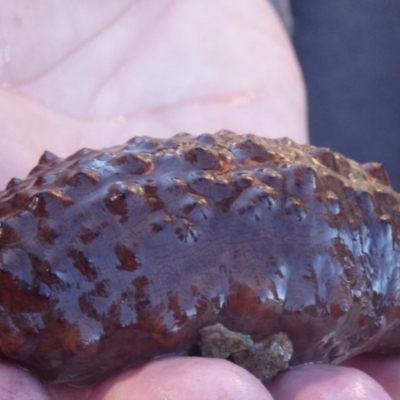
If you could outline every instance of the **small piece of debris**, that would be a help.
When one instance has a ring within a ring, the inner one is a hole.
[[[253,374],[265,384],[269,382],[271,378],[279,372],[287,369],[293,352],[293,346],[291,341],[287,334],[282,332],[272,335],[258,342],[254,342],[250,335],[228,330],[223,324],[218,323],[213,325],[205,327],[199,330],[200,339],[199,343],[202,355],[206,357],[227,359],[244,368]]]

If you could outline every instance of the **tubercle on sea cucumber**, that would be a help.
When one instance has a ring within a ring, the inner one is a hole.
[[[283,331],[293,343],[292,365],[308,362],[338,362],[361,352],[399,352],[400,314],[400,197],[391,189],[385,169],[377,163],[359,164],[327,149],[297,144],[288,139],[268,139],[222,131],[195,137],[183,133],[170,139],[135,137],[123,145],[101,150],[82,149],[64,160],[46,151],[25,180],[13,179],[0,195],[0,355],[3,360],[14,362],[30,370],[43,380],[81,385],[97,382],[117,372],[169,354],[187,354],[197,344],[199,329],[219,323],[232,331],[247,335],[257,342]]]

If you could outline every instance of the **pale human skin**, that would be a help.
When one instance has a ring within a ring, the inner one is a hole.
[[[0,17],[0,188],[13,176],[25,177],[45,148],[63,157],[84,146],[97,148],[122,142],[135,135],[167,136],[184,130],[196,134],[227,128],[243,133],[250,132],[272,137],[289,136],[302,143],[307,142],[306,106],[304,86],[298,65],[288,40],[274,12],[264,0],[191,0],[183,2],[163,0],[92,2],[53,0],[2,0]],[[152,362],[141,368],[118,375],[95,387],[79,389],[40,383],[26,372],[8,365],[0,366],[0,399],[59,399],[90,400],[221,399],[234,400],[255,399],[295,400],[331,399],[400,399],[400,386],[397,378],[400,367],[399,358],[359,358],[353,361],[355,368],[332,366],[302,366],[283,373],[267,390],[258,380],[241,368],[225,360],[175,357]]]

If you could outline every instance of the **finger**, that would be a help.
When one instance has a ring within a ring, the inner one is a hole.
[[[275,400],[315,400],[324,399],[347,400],[390,400],[389,394],[374,380],[368,375],[361,371],[356,369],[338,366],[324,365],[318,365],[317,364],[300,366],[284,373],[275,380],[271,386],[270,390]]]
[[[400,399],[400,356],[390,356],[368,355],[361,355],[345,362],[344,365],[359,369],[371,376],[374,379],[381,384],[393,399]]]
[[[149,363],[142,368],[127,372],[102,384],[93,392],[88,400],[108,400],[115,399],[154,400],[158,399],[179,400],[183,399],[198,400],[212,400],[216,399],[239,400],[257,399],[262,400],[272,400],[271,396],[259,380],[245,370],[228,361],[217,359],[210,359],[193,357],[187,358],[176,357],[167,358]]]
[[[51,400],[45,389],[30,375],[24,370],[5,364],[0,364],[0,400]]]

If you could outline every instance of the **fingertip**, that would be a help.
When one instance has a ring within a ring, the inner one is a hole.
[[[390,396],[379,383],[363,372],[357,369],[345,367],[328,365],[303,365],[292,369],[280,375],[271,385],[270,390],[275,400],[311,400],[315,399],[356,400],[390,400]]]
[[[359,369],[369,375],[379,383],[388,393],[393,399],[400,399],[400,356],[386,356],[363,354],[347,361],[343,365]]]
[[[245,370],[228,361],[193,357],[188,358],[174,357],[152,362],[141,368],[121,374],[98,387],[91,398],[104,400],[119,399],[151,400],[155,399],[194,400],[211,400],[215,399],[244,400],[252,399],[267,400],[272,400],[271,396],[262,384],[252,375]]]
[[[34,378],[24,370],[7,364],[0,364],[0,400],[50,400],[50,397],[42,385]]]

